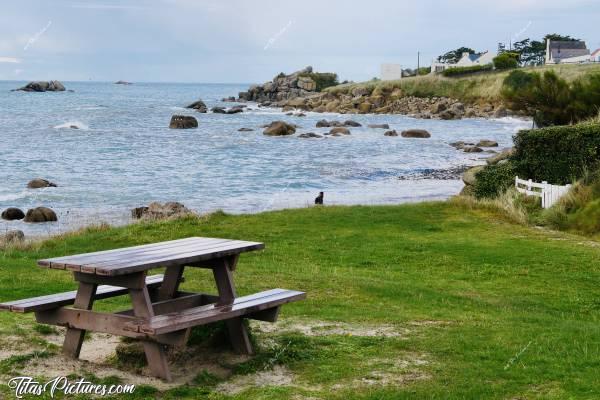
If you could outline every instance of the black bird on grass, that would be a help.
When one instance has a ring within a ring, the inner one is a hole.
[[[319,192],[319,194],[315,199],[315,205],[323,205],[324,196],[324,192]]]

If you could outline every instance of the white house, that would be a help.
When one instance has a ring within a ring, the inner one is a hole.
[[[402,77],[402,68],[400,64],[381,64],[381,80],[385,81],[394,80],[400,80]]]
[[[593,52],[592,53],[590,59],[591,62],[600,62],[600,49],[598,49]]]
[[[479,54],[471,54],[467,52],[464,53],[457,63],[445,63],[434,61],[432,63],[431,69],[431,73],[439,73],[449,68],[462,67],[480,66],[487,65],[493,63],[493,59],[497,55],[488,51],[484,52]]]
[[[547,64],[575,64],[584,63],[592,61],[590,51],[587,47],[585,41],[554,41],[547,39],[546,57],[545,62]]]

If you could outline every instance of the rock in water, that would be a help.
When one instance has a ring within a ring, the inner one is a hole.
[[[16,90],[20,91],[33,92],[59,91],[65,91],[65,87],[61,82],[57,81],[35,81],[27,84],[27,85]]]
[[[390,129],[390,128],[389,124],[370,124],[369,123],[368,128],[375,129]]]
[[[198,127],[198,121],[192,116],[177,115],[173,115],[170,122],[169,128],[174,129],[189,129]]]
[[[296,130],[294,126],[283,121],[274,121],[266,127],[263,133],[264,135],[273,136],[282,136],[294,134]]]
[[[117,80],[119,81],[115,82],[115,84],[124,85],[130,85],[133,83],[121,80]]]
[[[241,106],[237,106],[230,108],[224,113],[229,114],[234,114],[243,112],[243,107]]]
[[[359,123],[355,121],[351,120],[348,120],[344,122],[344,126],[355,127],[360,127],[363,126]]]
[[[333,127],[329,132],[330,135],[340,135],[338,134],[346,135],[350,135],[350,131],[348,128],[342,127]]]
[[[5,234],[4,235],[0,235],[0,243],[9,244],[19,243],[24,241],[25,239],[25,233],[19,230],[15,230],[13,231],[9,231]]]
[[[194,109],[201,113],[205,113],[209,110],[208,109],[206,105],[202,100],[199,100],[187,106],[185,108]]]
[[[16,220],[20,220],[24,218],[25,216],[24,212],[21,209],[12,207],[8,208],[2,212],[1,217],[2,219],[11,221]]]
[[[498,147],[498,142],[491,140],[484,139],[479,141],[476,146],[481,147]]]
[[[132,218],[137,219],[163,219],[176,217],[193,214],[193,212],[187,208],[182,203],[176,202],[169,202],[162,204],[157,202],[153,202],[146,207],[139,207],[132,210]]]
[[[299,135],[298,137],[301,138],[321,138],[324,136],[311,132],[307,133],[304,133]]]
[[[28,210],[24,218],[24,222],[32,223],[53,222],[58,220],[56,215],[54,211],[49,208],[45,207],[38,207],[33,209]]]
[[[411,130],[406,130],[401,133],[401,136],[405,138],[429,138],[432,136],[431,135],[428,131],[420,129],[409,129]]]
[[[224,114],[226,113],[226,111],[224,107],[214,107],[210,109],[213,113],[217,113]]]
[[[511,149],[506,149],[499,153],[487,159],[486,161],[488,165],[493,165],[499,163],[499,162],[508,159],[512,154],[513,156],[515,149],[513,148],[509,148]]]
[[[481,147],[473,146],[466,146],[468,147],[463,147],[463,151],[466,153],[478,153],[483,152],[483,149],[479,148]]]
[[[45,179],[40,178],[36,178],[28,182],[27,187],[31,189],[45,188],[48,187],[57,187],[57,185]]]
[[[246,127],[238,129],[239,132],[249,132],[254,131],[254,129],[248,128],[244,128]]]
[[[386,132],[385,131],[384,136],[390,137],[394,137],[398,136],[398,134],[395,130],[391,130]]]

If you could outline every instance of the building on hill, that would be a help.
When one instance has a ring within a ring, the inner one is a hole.
[[[592,53],[590,58],[591,62],[600,62],[600,49],[598,49],[593,52]]]
[[[467,67],[488,65],[493,63],[493,59],[497,54],[487,51],[481,53],[477,54],[463,53],[461,58],[455,63],[445,63],[433,61],[431,67],[431,73],[440,73],[449,68],[462,67]]]
[[[574,64],[590,62],[592,61],[590,51],[587,47],[585,41],[553,41],[549,39],[547,41],[546,55],[545,64]]]
[[[401,64],[381,64],[381,81],[399,80],[403,77]]]

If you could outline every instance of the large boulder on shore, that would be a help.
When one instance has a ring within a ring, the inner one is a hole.
[[[178,217],[193,214],[191,210],[185,207],[182,203],[176,202],[167,202],[163,204],[158,202],[151,202],[148,206],[138,207],[131,210],[132,219],[162,219]]]
[[[498,147],[498,142],[493,140],[483,139],[485,140],[480,140],[476,145],[476,146],[481,147]]]
[[[280,136],[291,135],[296,132],[296,127],[283,121],[274,121],[265,128],[263,134],[269,136]]]
[[[25,215],[24,222],[31,223],[56,222],[58,219],[55,212],[49,208],[45,207],[38,207],[33,209],[29,209]]]
[[[34,81],[29,83],[23,87],[15,89],[19,91],[34,92],[58,91],[65,91],[64,85],[58,81],[55,80],[51,81]]]
[[[174,129],[189,129],[198,127],[198,122],[195,117],[191,116],[177,115],[173,115],[170,122],[169,128]]]
[[[19,220],[23,219],[25,216],[24,212],[20,209],[18,208],[10,207],[3,211],[1,215],[1,218],[8,221]]]
[[[401,136],[405,138],[430,138],[431,134],[426,130],[420,129],[411,129],[403,131],[402,130]]]
[[[198,100],[185,107],[189,109],[194,109],[199,112],[201,113],[205,113],[209,110],[208,109],[206,105],[202,100]]]
[[[329,132],[330,135],[349,135],[351,134],[349,129],[345,127],[333,127]]]
[[[50,187],[56,187],[57,185],[45,179],[40,178],[36,178],[28,182],[27,187],[31,189],[36,189]]]
[[[476,182],[476,174],[485,168],[483,167],[485,166],[477,166],[471,168],[464,172],[464,173],[462,177],[463,182],[467,185],[473,186]]]

